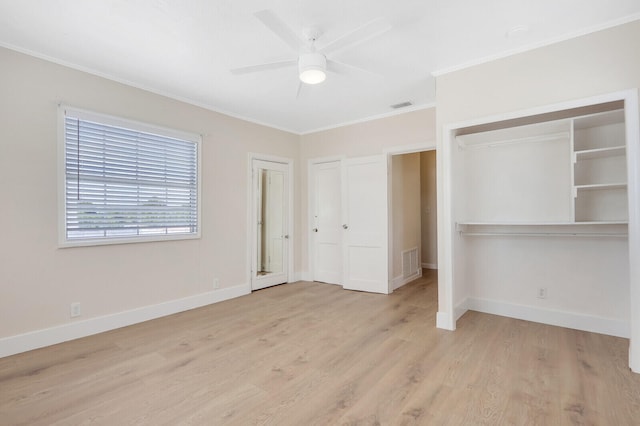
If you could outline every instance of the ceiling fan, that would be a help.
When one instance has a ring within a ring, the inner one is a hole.
[[[260,64],[236,68],[230,70],[232,74],[238,75],[295,66],[297,65],[299,78],[298,96],[303,83],[308,84],[315,84],[322,83],[326,78],[326,71],[340,74],[347,73],[350,69],[374,74],[373,72],[328,58],[327,55],[346,48],[352,47],[378,36],[390,30],[392,26],[383,19],[377,19],[367,23],[345,35],[326,44],[321,49],[316,49],[315,43],[323,33],[317,28],[311,28],[304,32],[304,38],[300,37],[271,10],[263,10],[255,13],[256,17],[270,30],[297,53],[298,57],[294,59]]]

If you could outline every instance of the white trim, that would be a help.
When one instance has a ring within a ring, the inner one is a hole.
[[[57,209],[57,242],[59,247],[66,242],[66,165],[65,167],[66,159],[65,134],[65,108],[60,104],[58,104],[57,111],[57,123],[58,127],[57,148],[57,161],[56,165],[57,177],[57,198],[58,202]]]
[[[383,154],[392,155],[399,155],[415,153],[428,151],[432,150],[436,150],[436,146],[437,144],[436,140],[429,140],[413,144],[394,147],[383,148]]]
[[[493,61],[558,43],[576,38],[600,31],[626,24],[640,19],[640,14],[636,13],[631,15],[609,21],[605,23],[593,26],[588,28],[575,31],[566,34],[513,49],[480,58],[430,72],[433,77],[437,77],[454,72]]]
[[[333,156],[321,157],[313,158],[308,160],[308,165],[313,165],[326,163],[335,162],[340,162],[346,158],[346,156],[344,155],[340,155],[338,156]]]
[[[629,322],[625,320],[607,318],[570,312],[542,308],[515,304],[494,300],[478,298],[469,298],[466,302],[467,309],[490,314],[497,315],[545,324],[626,338],[628,338],[630,334]]]
[[[81,120],[92,121],[97,121],[101,124],[129,129],[168,137],[172,138],[185,140],[199,144],[202,144],[202,135],[192,132],[188,132],[172,128],[149,123],[142,121],[114,115],[97,112],[87,109],[79,108],[64,104],[60,104],[59,107],[62,111],[62,117],[70,115]]]
[[[406,278],[405,278],[401,275],[400,275],[396,277],[391,280],[391,290],[394,291],[399,288],[421,277],[422,277],[422,272],[420,268],[416,273]]]
[[[640,373],[640,263],[636,260],[640,258],[640,116],[638,100],[638,89],[627,92],[625,99],[625,122],[627,169],[628,226],[628,235],[630,295],[630,331],[629,366],[635,373]]]
[[[248,216],[248,234],[247,249],[248,253],[247,257],[248,263],[247,267],[249,285],[252,286],[253,280],[253,273],[256,266],[253,255],[256,251],[255,241],[257,232],[254,219],[254,202],[255,196],[253,183],[253,164],[254,160],[263,161],[280,164],[286,166],[288,177],[287,235],[289,236],[287,240],[287,259],[288,257],[287,283],[295,282],[294,263],[294,244],[295,236],[294,231],[295,219],[294,215],[295,193],[294,182],[295,178],[294,173],[294,160],[291,158],[253,152],[249,152],[248,155]]]
[[[442,329],[451,331],[455,331],[456,327],[455,321],[451,321],[451,315],[446,312],[437,312],[436,317],[436,327]]]
[[[250,288],[248,284],[216,290],[209,292],[117,313],[30,332],[0,339],[0,358],[31,350],[64,342],[135,324],[216,303],[245,295],[250,293]]]
[[[394,247],[393,240],[394,242],[393,221],[393,208],[392,204],[393,198],[393,190],[392,186],[393,168],[392,154],[384,154],[386,163],[387,175],[387,240],[387,256],[388,294],[391,294],[394,290],[394,283],[391,275],[394,270]]]
[[[441,137],[441,142],[436,160],[437,184],[437,248],[439,268],[438,275],[438,302],[437,327],[452,330],[456,330],[456,321],[453,302],[453,285],[454,281],[453,272],[454,268],[453,245],[455,234],[455,226],[452,214],[452,165],[451,150],[454,125],[444,125]]]
[[[313,281],[309,272],[304,271],[302,272],[296,272],[294,275],[294,281],[297,282],[302,281],[306,281],[310,282]]]
[[[79,239],[75,241],[74,240],[58,243],[58,248],[63,249],[86,247],[110,245],[129,244],[169,241],[196,240],[201,238],[200,231],[197,233],[191,234],[167,234],[132,237],[106,237],[103,239],[98,240],[94,239]],[[63,238],[65,231],[64,229],[60,237]],[[197,228],[200,230],[200,224]]]
[[[303,136],[324,131],[331,130],[339,128],[381,119],[401,115],[405,113],[418,111],[437,107],[435,102],[430,103],[426,104],[413,105],[412,107],[407,107],[367,117],[324,127],[306,131],[301,131],[298,135]]]
[[[421,263],[422,268],[430,269],[435,270],[439,269],[438,268],[438,265],[435,263],[428,263],[425,262]]]
[[[463,301],[457,304],[454,308],[454,316],[456,322],[461,317],[469,310],[468,305],[468,299],[464,299]]]
[[[245,267],[246,273],[246,277],[245,282],[248,282],[250,289],[252,280],[254,263],[253,258],[254,245],[253,240],[255,236],[254,231],[253,216],[254,218],[253,206],[254,202],[253,199],[254,195],[253,184],[253,153],[249,153],[247,156],[247,191],[246,199],[247,197],[246,239],[246,263]]]
[[[275,163],[290,164],[294,161],[292,158],[273,155],[253,152],[248,153],[250,160],[256,160],[273,162]]]

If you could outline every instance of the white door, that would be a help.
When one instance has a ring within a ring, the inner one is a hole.
[[[388,265],[388,218],[387,159],[383,154],[369,157],[357,158],[345,160],[344,179],[343,216],[345,220],[343,225],[344,251],[344,272],[343,287],[347,289],[389,294]]]
[[[288,233],[289,225],[289,164],[253,159],[252,164],[252,217],[253,227],[252,274],[251,283],[254,290],[288,282],[289,262],[288,250],[290,242]]]
[[[333,284],[342,284],[343,266],[342,268],[343,257],[342,236],[343,232],[342,223],[342,197],[341,176],[342,170],[340,160],[322,163],[312,164],[310,169],[312,186],[311,211],[311,247],[313,280]]]

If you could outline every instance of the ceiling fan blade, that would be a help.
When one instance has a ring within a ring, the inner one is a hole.
[[[361,43],[388,32],[392,28],[391,24],[382,18],[380,18],[369,22],[349,33],[333,41],[326,45],[318,51],[325,54],[355,46]]]
[[[235,75],[241,75],[250,73],[283,68],[297,65],[297,60],[288,60],[275,62],[242,67],[231,69],[230,72]]]
[[[255,13],[255,16],[269,29],[297,53],[300,50],[304,44],[303,42],[289,26],[270,10],[263,10]]]
[[[347,74],[351,71],[355,71],[368,74],[374,76],[378,77],[382,77],[382,75],[366,69],[361,68],[356,66],[333,60],[327,59],[327,70],[334,73],[339,74]]]

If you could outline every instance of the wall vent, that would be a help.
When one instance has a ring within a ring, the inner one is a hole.
[[[396,109],[407,107],[413,105],[413,103],[409,101],[405,101],[397,104],[391,105],[391,108]]]
[[[402,252],[402,266],[403,278],[408,278],[413,276],[419,274],[419,270],[420,266],[418,262],[418,248],[416,247]]]

